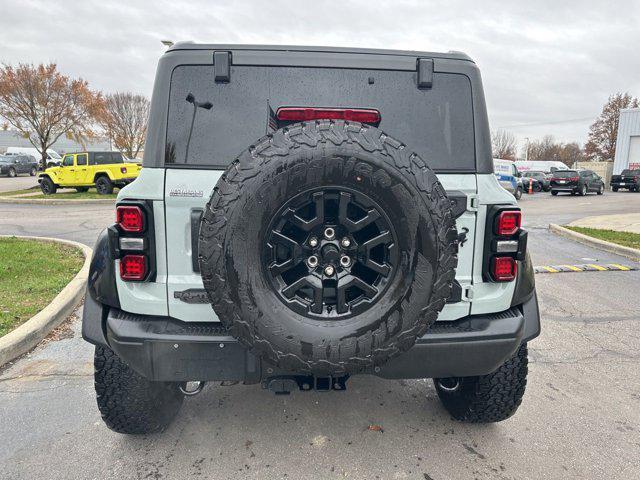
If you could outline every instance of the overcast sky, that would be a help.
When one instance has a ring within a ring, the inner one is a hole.
[[[212,43],[251,43],[346,46],[435,51],[460,50],[470,55],[481,68],[492,129],[504,128],[517,134],[521,140],[551,134],[564,141],[585,141],[588,127],[610,93],[624,90],[640,97],[640,2],[634,1],[455,1],[308,1],[301,0],[189,1],[29,0],[0,0],[0,62],[14,64],[20,62],[56,62],[64,73],[85,78],[93,88],[108,92],[129,91],[150,95],[157,60],[164,50],[160,39],[183,40]]]

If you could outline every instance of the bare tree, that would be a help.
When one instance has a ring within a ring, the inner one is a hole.
[[[572,168],[576,162],[585,160],[584,152],[580,146],[577,142],[571,142],[562,145],[559,152],[559,160],[569,167]]]
[[[584,160],[584,154],[578,143],[574,142],[566,143],[557,142],[552,135],[545,135],[542,139],[529,142],[526,146],[526,155],[529,160],[560,161],[566,164],[567,166],[572,167],[575,162]]]
[[[16,68],[5,64],[0,69],[0,116],[21,133],[40,152],[43,168],[46,167],[47,149],[56,142],[59,137],[64,134],[79,141],[93,135],[92,127],[100,97],[89,89],[87,82],[81,79],[72,79],[60,73],[55,64],[43,65],[19,64]]]
[[[149,114],[150,102],[147,98],[141,95],[126,92],[105,95],[100,114],[98,118],[99,122],[113,140],[117,148],[123,151],[131,158],[135,158],[144,147]]]
[[[494,158],[498,158],[512,160],[516,160],[517,142],[515,135],[510,132],[503,130],[497,130],[491,134],[492,146],[492,154]]]
[[[609,97],[600,115],[591,126],[587,143],[585,146],[585,153],[587,158],[594,161],[607,160],[613,160],[615,156],[615,152],[618,128],[620,109],[627,108],[637,108],[639,105],[638,99],[633,97],[627,93],[617,93]]]

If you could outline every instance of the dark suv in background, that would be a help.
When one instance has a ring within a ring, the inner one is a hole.
[[[553,175],[550,181],[551,194],[555,196],[560,192],[570,193],[572,195],[578,194],[583,196],[590,192],[595,192],[599,195],[604,194],[604,182],[600,176],[590,170],[557,170]]]
[[[615,193],[620,189],[627,189],[632,192],[636,192],[640,191],[640,169],[624,169],[620,175],[613,175],[610,182],[611,188]]]
[[[529,191],[529,184],[532,183],[531,187],[533,191],[543,191],[547,192],[551,189],[550,184],[550,180],[549,176],[545,172],[539,171],[528,171],[522,173],[522,180],[525,191]]]
[[[0,155],[0,175],[11,177],[15,177],[20,174],[28,174],[32,176],[36,176],[38,165],[36,159],[29,155]]]

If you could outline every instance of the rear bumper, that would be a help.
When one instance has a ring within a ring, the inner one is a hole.
[[[100,305],[87,295],[84,323],[92,323],[87,317],[103,312],[105,341],[128,364],[146,378],[162,381],[241,381],[245,383],[257,383],[268,377],[297,373],[279,371],[264,363],[250,352],[234,338],[227,334],[220,324],[183,322],[167,317],[155,317],[132,314],[113,308],[107,311],[94,308]],[[536,337],[540,331],[537,297],[533,295],[525,303],[500,313],[470,316],[453,322],[438,323],[408,351],[378,369],[366,372],[382,377],[399,379],[471,376],[490,373],[510,357],[522,343]],[[92,341],[91,335],[83,329],[84,337]]]

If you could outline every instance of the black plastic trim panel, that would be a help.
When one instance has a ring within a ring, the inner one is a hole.
[[[173,318],[138,315],[111,309],[107,316],[105,329],[109,346],[129,365],[147,378],[164,381],[217,380],[241,381],[245,383],[257,383],[266,377],[282,373],[264,364],[247,350],[218,323],[197,323],[183,322]],[[428,378],[488,374],[509,358],[522,342],[536,336],[539,331],[537,300],[533,295],[526,304],[500,313],[470,316],[453,322],[439,322],[408,351],[371,373],[386,378]]]
[[[111,233],[108,229],[104,229],[100,234],[94,248],[93,255],[91,260],[87,286],[87,291],[92,299],[101,304],[116,308],[120,308],[120,304],[117,291],[115,275],[115,269],[111,246],[111,242],[109,237]]]

